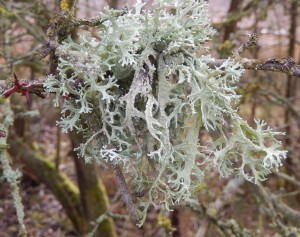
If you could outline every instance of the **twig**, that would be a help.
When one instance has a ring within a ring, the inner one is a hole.
[[[195,237],[204,237],[209,227],[210,222],[217,224],[217,216],[222,208],[230,203],[238,192],[240,187],[244,182],[244,180],[236,178],[231,180],[230,180],[223,190],[222,194],[215,202],[210,204],[208,208],[206,210],[206,215],[199,228],[197,232]]]
[[[257,193],[259,197],[263,200],[267,209],[267,213],[273,222],[274,223],[279,227],[283,234],[290,232],[289,226],[286,225],[282,220],[286,221],[287,220],[291,222],[294,226],[299,227],[300,227],[300,211],[295,210],[288,206],[280,200],[278,200],[275,195],[266,190],[262,185],[257,185],[259,186],[255,186],[256,193]],[[277,218],[280,217],[282,218]]]
[[[11,88],[6,90],[2,93],[2,97],[7,98],[14,93],[17,92],[21,93],[21,95],[26,97],[27,103],[29,103],[29,93],[33,93],[42,98],[46,98],[45,97],[41,92],[45,89],[43,89],[43,84],[35,81],[30,82],[26,81],[19,81],[19,80],[15,73],[14,74],[14,86]]]
[[[133,220],[138,221],[141,219],[134,205],[132,197],[128,188],[124,177],[121,169],[119,165],[115,164],[113,165],[115,172],[115,174],[117,178],[118,183],[122,197],[122,199],[125,204],[127,208],[128,212]]]
[[[84,26],[88,26],[93,27],[101,25],[106,21],[109,19],[103,19],[100,17],[95,17],[97,18],[83,19],[72,19],[72,27]],[[115,18],[116,17],[122,16],[128,13],[128,7],[125,6],[124,8],[120,10],[116,10],[115,14]]]
[[[286,74],[297,77],[300,77],[300,65],[295,64],[295,63],[292,58],[287,58],[277,59],[275,58],[264,61],[264,60],[253,59],[243,58],[235,58],[235,61],[239,63],[243,66],[244,69],[251,70],[259,70],[277,72],[285,73]],[[208,65],[211,67],[219,67],[228,59],[216,59],[216,60]]]
[[[286,192],[278,194],[277,193],[275,197],[274,195],[274,199],[276,199],[289,198],[300,194],[300,190],[295,190],[297,191],[290,192]]]
[[[25,95],[28,103],[28,99],[29,94],[34,94],[41,98],[46,98],[45,94],[41,94],[46,91],[45,90],[42,80],[35,80],[31,81],[23,80],[19,80],[17,76],[14,73],[14,85],[10,88],[9,89],[4,81],[0,81],[0,87],[4,90],[1,95],[5,98],[7,98],[13,94],[14,93],[21,93],[21,95]],[[78,99],[78,96],[70,92],[67,96],[62,96],[67,99],[69,98],[73,98]],[[76,86],[80,84],[80,79],[76,82],[78,82],[78,84],[74,83],[74,85],[67,85],[71,88],[75,91],[76,91]],[[52,93],[57,93],[55,92],[49,92]]]
[[[234,55],[236,56],[240,56],[240,54],[241,54],[247,49],[248,49],[253,46],[257,45],[258,39],[258,35],[255,33],[249,35],[249,39],[240,46],[239,48],[234,51]]]
[[[42,46],[37,49],[29,56],[28,55],[28,59],[34,61],[38,61],[46,57],[51,51],[55,50],[58,46],[57,42],[53,40],[51,40],[47,42]]]
[[[59,166],[61,161],[61,128],[57,126],[56,129],[56,149],[55,164],[57,170],[59,170]]]
[[[272,172],[279,177],[284,179],[298,187],[300,190],[300,182],[298,181],[293,177],[281,172],[276,171]]]
[[[252,59],[244,58],[243,58],[239,55],[242,53],[247,49],[254,45],[257,45],[258,39],[258,35],[254,33],[249,35],[249,39],[245,42],[237,49],[233,52],[234,60],[242,65],[244,69],[253,70],[260,70],[285,73],[290,76],[293,76],[300,77],[300,65],[295,64],[295,62],[291,57],[279,59],[275,58],[274,58],[267,60]],[[208,65],[211,67],[219,67],[228,59],[218,59]]]
[[[45,44],[34,51],[28,58],[33,61],[38,61],[44,58],[52,52],[57,48],[59,44],[58,44],[61,40],[56,38],[59,36],[59,38],[66,38],[60,36],[68,34],[73,28],[81,26],[89,26],[93,27],[98,26],[103,24],[108,19],[103,19],[98,17],[94,18],[86,19],[74,19],[76,18],[71,19],[67,18],[62,15],[57,15],[51,20],[51,24],[47,32],[49,39]],[[128,13],[128,8],[123,8],[123,9],[116,12],[116,17],[118,17]],[[58,25],[57,22],[61,22]]]
[[[292,116],[296,119],[295,120],[299,127],[300,127],[300,111],[297,110],[286,97],[282,96],[279,94],[269,90],[265,89],[259,89],[260,96],[261,95],[265,97],[270,101],[276,104],[281,106],[290,111]]]
[[[278,200],[279,199],[274,199],[273,202],[273,204],[279,212],[283,215],[283,219],[288,220],[292,223],[297,227],[299,228],[300,226],[300,211],[295,210],[295,209],[290,207],[284,203]]]
[[[74,27],[83,26],[88,26],[93,27],[101,25],[107,20],[105,19],[101,19],[103,18],[95,17],[97,18],[83,19],[73,19],[73,25]]]
[[[196,237],[205,237],[210,225],[210,221],[208,217],[204,217],[204,218],[201,223],[200,227],[199,227],[197,232],[195,236]]]

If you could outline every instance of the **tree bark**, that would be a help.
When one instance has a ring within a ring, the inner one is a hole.
[[[86,234],[92,229],[91,222],[96,220],[98,216],[106,212],[108,208],[108,199],[105,190],[104,185],[98,180],[95,172],[95,168],[91,165],[84,165],[83,159],[79,159],[76,166],[77,168],[80,187],[80,191],[65,175],[58,171],[53,163],[49,161],[41,154],[37,151],[35,151],[12,131],[8,135],[8,143],[10,147],[9,151],[10,155],[22,163],[27,171],[31,174],[38,180],[46,185],[52,192],[63,207],[75,228],[80,234]],[[116,235],[111,218],[108,218],[99,224],[95,237],[99,236],[104,237],[115,237]]]
[[[295,130],[293,127],[292,111],[290,109],[286,109],[285,114],[286,135],[285,144],[286,149],[290,152],[289,153],[288,155],[290,159],[287,159],[287,164],[288,164],[287,168],[291,171],[292,171],[294,167],[297,167],[294,160],[296,158],[294,152],[293,135],[295,135]],[[288,56],[292,58],[294,56],[296,36],[297,21],[297,17],[298,1],[294,0],[291,0],[290,9],[290,24],[289,35]],[[293,77],[290,75],[287,76],[285,97],[289,100],[292,105],[295,105],[295,101],[291,99],[296,98],[297,84],[297,80]],[[296,172],[292,172],[296,174],[298,173]]]
[[[63,174],[57,170],[54,165],[49,161],[41,154],[37,151],[35,151],[20,138],[11,130],[8,137],[8,144],[10,145],[9,154],[13,157],[19,161],[24,165],[26,170],[28,171],[40,181],[46,185],[52,192],[64,208],[68,217],[69,217],[74,226],[79,233],[86,233],[88,229],[87,226],[87,222],[84,217],[83,213],[83,209],[81,205],[79,191],[77,187]]]
[[[297,8],[298,2],[294,0],[291,2],[290,11],[290,21],[289,38],[290,36],[288,51],[288,56],[292,58],[294,55],[295,45],[296,35],[296,31],[297,21],[296,23],[297,17]],[[287,78],[286,91],[286,98],[288,99],[294,96],[295,96],[295,87],[296,82],[293,77],[289,75]],[[285,122],[287,125],[287,133],[289,136],[290,131],[291,114],[289,110],[287,110],[285,114]],[[288,135],[287,137],[286,135],[287,140],[286,141],[286,145],[290,145],[290,139]]]
[[[107,211],[109,207],[109,202],[105,187],[103,183],[97,173],[97,170],[94,164],[86,164],[83,158],[78,158],[77,154],[73,150],[72,155],[73,155],[77,173],[78,184],[79,186],[81,203],[83,207],[84,213],[85,218],[90,222],[96,220],[99,216]],[[95,237],[112,237],[116,236],[114,228],[113,221],[111,218],[107,218],[99,224]],[[82,137],[78,134],[74,132],[70,132],[70,137],[72,144],[72,148],[77,148],[82,141]]]

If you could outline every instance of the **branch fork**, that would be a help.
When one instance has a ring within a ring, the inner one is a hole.
[[[40,97],[44,99],[45,97],[46,96],[41,93],[42,92],[44,91],[42,83],[34,81],[30,82],[31,81],[20,81],[16,75],[14,72],[14,85],[12,88],[5,90],[2,94],[2,95],[4,98],[8,98],[8,97],[16,92],[21,93],[22,96],[25,96],[26,100],[29,105],[30,102],[29,93],[33,93]]]

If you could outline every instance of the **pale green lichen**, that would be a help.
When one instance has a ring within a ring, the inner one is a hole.
[[[0,130],[6,134],[6,136],[0,136],[0,164],[3,170],[3,176],[1,177],[4,181],[8,182],[12,189],[12,194],[17,215],[17,218],[20,225],[20,236],[27,236],[26,227],[24,221],[25,214],[24,213],[24,207],[22,204],[22,199],[20,195],[19,185],[21,174],[20,170],[13,170],[10,164],[9,156],[6,150],[7,146],[6,141],[8,133],[8,128],[12,125],[14,120],[14,116],[12,111],[10,107],[9,101],[5,101],[3,105],[3,110],[5,111],[0,118],[1,122],[0,126]]]
[[[145,3],[138,3],[127,14],[116,17],[113,10],[107,10],[103,13],[104,25],[100,27],[96,38],[87,33],[81,34],[79,44],[69,39],[56,49],[59,57],[58,69],[60,80],[50,75],[45,84],[47,91],[56,93],[55,103],[57,107],[61,95],[68,96],[63,105],[62,117],[58,124],[65,131],[76,129],[85,133],[87,139],[78,149],[79,153],[89,162],[93,160],[103,165],[109,163],[122,164],[129,175],[133,176],[135,191],[146,194],[139,201],[140,211],[145,214],[150,205],[159,205],[169,211],[169,206],[183,201],[193,203],[192,193],[202,181],[205,174],[200,164],[204,162],[217,167],[222,177],[236,173],[250,181],[260,182],[274,167],[278,169],[287,152],[279,150],[281,143],[274,138],[277,133],[268,128],[263,130],[264,123],[257,121],[257,128],[253,129],[240,117],[232,106],[240,97],[235,91],[237,82],[244,71],[241,65],[228,58],[221,66],[212,68],[213,58],[207,54],[208,47],[204,44],[215,33],[209,23],[206,1],[201,0],[193,1],[187,0],[175,1],[163,0],[154,2],[152,11],[142,10]],[[201,126],[209,131],[218,130],[221,136],[208,147],[200,147],[198,136]],[[232,134],[227,138],[222,131],[228,117],[232,125]]]

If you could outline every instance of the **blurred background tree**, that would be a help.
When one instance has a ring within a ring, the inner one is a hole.
[[[275,236],[298,236],[300,225],[300,189],[299,136],[300,117],[297,78],[285,74],[266,71],[249,70],[244,75],[239,85],[239,92],[242,96],[239,112],[251,123],[257,118],[264,119],[277,130],[285,131],[287,135],[283,145],[289,152],[283,168],[268,178],[263,187],[243,182],[235,178],[219,179],[217,172],[212,172],[206,179],[206,183],[199,187],[198,196],[202,207],[196,210],[186,207],[176,208],[168,217],[156,210],[151,210],[144,226],[140,229],[124,215],[126,211],[121,201],[116,182],[112,170],[104,170],[94,165],[84,163],[73,150],[80,145],[82,137],[75,133],[64,134],[54,125],[60,114],[60,110],[52,108],[52,99],[43,100],[32,95],[30,105],[17,93],[10,98],[11,107],[16,117],[8,138],[10,146],[9,152],[14,166],[22,169],[21,187],[29,236],[83,236],[94,229],[94,236],[204,236]],[[246,58],[271,59],[293,58],[296,63],[300,64],[299,20],[299,0],[280,1],[262,0],[208,0],[213,27],[217,29],[217,34],[211,43],[212,53],[216,58],[225,58],[232,55],[232,51],[248,39],[248,34],[255,33],[259,34],[259,44],[243,53]],[[24,1],[0,0],[0,80],[6,84],[13,83],[13,72],[28,80],[44,78],[46,74],[54,73],[57,61],[53,52],[42,61],[32,57],[34,52],[48,42],[51,37],[51,29],[57,29],[61,24],[57,15],[61,10],[62,2],[46,0]],[[0,183],[0,228],[2,236],[15,236],[18,232],[18,224],[10,200],[9,187],[4,183]],[[78,18],[95,17],[103,7],[121,8],[127,1],[82,1],[68,1],[68,9],[77,9],[73,12]],[[64,40],[70,33],[74,38],[79,28],[67,29],[63,25],[59,41]],[[211,139],[203,129],[198,137],[205,143]],[[90,29],[93,35],[93,27],[82,26]],[[37,113],[27,114],[29,110]],[[147,1],[149,8],[152,1]],[[6,114],[2,107],[1,113]]]

